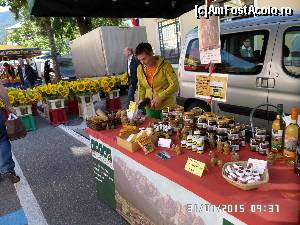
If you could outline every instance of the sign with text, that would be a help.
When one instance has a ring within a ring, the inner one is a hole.
[[[195,175],[202,177],[202,175],[206,167],[206,164],[194,159],[190,158],[188,158],[188,159],[185,166],[185,170]]]
[[[107,147],[100,141],[90,136],[90,144],[92,151],[94,170],[94,174],[96,181],[97,194],[98,198],[102,199],[103,200],[113,208],[115,208],[116,203],[115,198],[115,190],[114,175],[114,171],[112,157],[112,153],[111,149]]]
[[[217,16],[212,16],[208,18],[202,17],[199,20],[198,32],[199,38],[199,42],[200,60],[201,64],[217,63],[221,63],[221,57],[220,30],[220,26],[219,17]]]
[[[207,99],[213,99],[211,100],[226,102],[228,75],[226,74],[212,74],[210,77],[209,74],[202,73],[204,74],[196,74],[195,79],[195,97]]]

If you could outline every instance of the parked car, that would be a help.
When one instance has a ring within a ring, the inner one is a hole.
[[[59,57],[58,60],[60,72],[61,79],[64,80],[72,80],[76,79],[74,66],[73,65],[72,58],[70,57]]]
[[[261,17],[241,19],[228,22],[221,22],[221,52],[222,64],[216,64],[216,73],[228,74],[228,82],[227,99],[226,103],[215,102],[214,111],[221,114],[225,114],[229,113],[239,115],[247,116],[248,121],[251,110],[261,103],[268,103],[274,105],[281,103],[284,105],[284,112],[288,114],[292,106],[300,107],[300,13],[297,13],[290,17]],[[210,111],[211,107],[206,100],[195,98],[195,74],[202,72],[208,73],[208,69],[200,63],[198,32],[196,27],[186,35],[179,62],[178,74],[180,82],[180,91],[177,99],[177,103],[184,106],[187,111],[197,106],[206,111]],[[245,38],[250,40],[253,51],[253,57],[242,57],[240,49]],[[266,119],[266,109],[260,111],[256,115],[257,118]]]

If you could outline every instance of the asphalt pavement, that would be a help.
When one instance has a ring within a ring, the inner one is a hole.
[[[0,225],[23,225],[32,223],[54,225],[102,225],[127,224],[127,222],[114,210],[109,207],[104,203],[97,199],[95,183],[93,173],[91,150],[84,144],[57,127],[53,127],[44,119],[40,117],[35,117],[37,124],[37,131],[29,132],[24,139],[17,140],[12,142],[12,148],[20,170],[22,182],[19,184],[13,185],[7,181],[0,182]],[[73,119],[70,126],[82,126],[82,120],[78,119]]]

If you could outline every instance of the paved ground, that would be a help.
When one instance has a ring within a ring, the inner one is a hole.
[[[13,151],[23,175],[22,182],[14,186],[7,181],[0,182],[0,225],[14,225],[35,224],[40,225],[44,224],[55,225],[77,225],[128,224],[115,211],[107,206],[96,198],[96,190],[93,175],[91,152],[87,146],[70,136],[61,129],[51,127],[46,120],[40,117],[36,117],[37,125],[37,131],[28,133],[26,138],[12,142]],[[71,119],[69,126],[79,133],[82,133],[84,126],[81,119]]]

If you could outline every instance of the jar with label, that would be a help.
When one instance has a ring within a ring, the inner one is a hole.
[[[235,126],[235,120],[234,116],[226,116],[224,119],[228,121],[229,127],[232,128]]]
[[[201,154],[204,153],[204,139],[200,138],[197,140],[197,153]]]
[[[192,146],[192,151],[197,152],[197,140],[199,140],[195,137],[193,137]]]
[[[250,141],[250,151],[256,152],[257,150],[258,152],[258,144],[256,140],[257,139],[251,138]]]
[[[184,119],[183,117],[184,123],[184,125],[193,125],[194,123],[194,115],[190,112],[185,112],[184,115]]]
[[[181,142],[181,146],[182,148],[186,148],[186,140],[182,140]]]
[[[229,140],[229,144],[231,149],[231,151],[235,152],[240,150],[239,140]]]
[[[194,132],[194,136],[197,138],[200,138],[200,130],[196,129]]]
[[[228,128],[229,128],[228,121],[226,120],[221,119],[223,120],[218,120],[217,124],[217,128],[216,131],[217,135],[223,136],[227,136]]]
[[[238,142],[239,138],[239,131],[235,128],[231,128],[230,130],[229,128],[228,139],[229,140],[235,140],[236,141],[237,140]]]
[[[206,129],[207,127],[207,121],[205,116],[201,115],[200,117],[199,115],[197,122],[197,127],[200,129],[204,129],[202,128]]]
[[[267,155],[267,154],[269,151],[269,142],[267,141],[260,143],[258,147],[258,150],[259,154],[263,155]]]
[[[211,117],[213,118],[209,118],[207,121],[207,131],[212,131],[210,130],[216,131],[216,127],[217,123],[215,119],[216,118]]]
[[[257,142],[262,142],[266,141],[267,138],[267,134],[265,129],[256,129],[255,138]]]
[[[205,112],[203,115],[207,117],[214,117],[214,113],[210,112]]]
[[[186,144],[186,148],[190,150],[192,149],[193,141],[192,139],[187,139]]]

